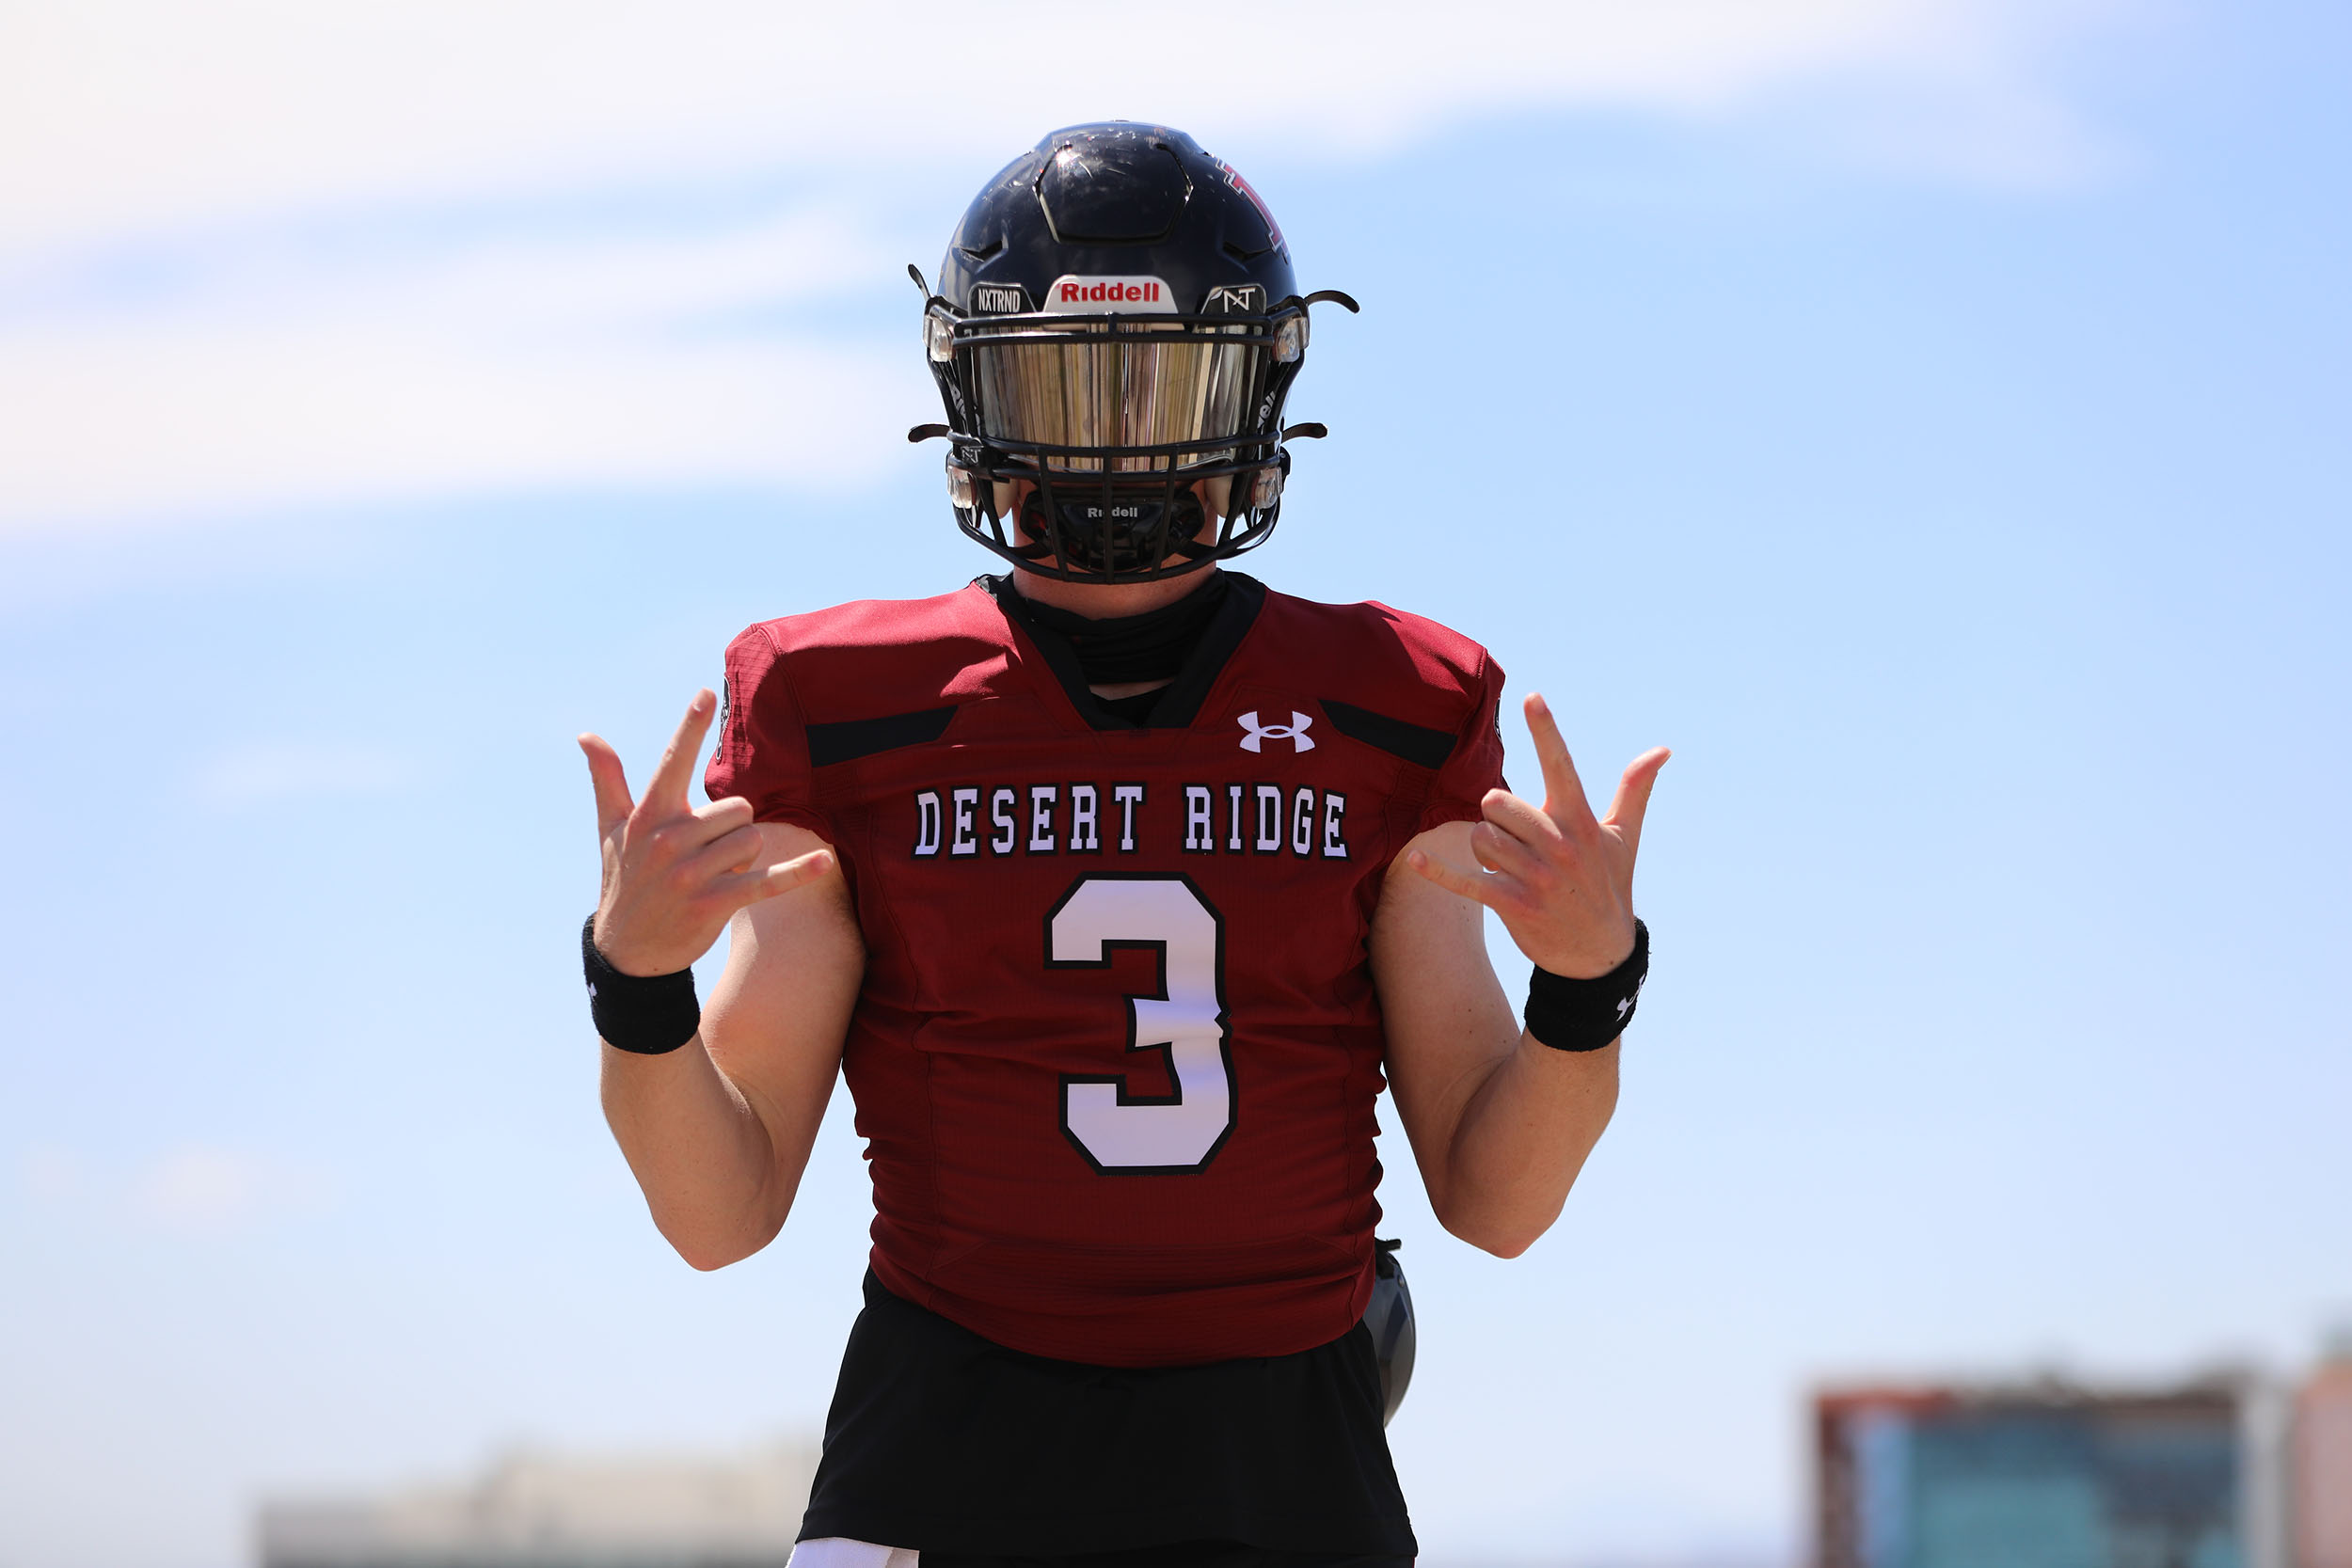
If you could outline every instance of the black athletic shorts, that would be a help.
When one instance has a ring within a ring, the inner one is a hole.
[[[1294,1354],[1163,1369],[1107,1368],[1027,1354],[1003,1347],[886,1291],[869,1272],[845,1354],[801,1539],[844,1537],[918,1550],[930,1568],[1406,1568],[1418,1551],[1384,1436],[1378,1368],[1370,1333],[1361,1323],[1333,1342]]]

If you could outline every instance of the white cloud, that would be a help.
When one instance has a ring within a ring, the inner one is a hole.
[[[214,1233],[237,1228],[272,1214],[315,1209],[332,1198],[330,1184],[323,1173],[249,1151],[206,1143],[185,1143],[132,1164],[103,1166],[76,1151],[47,1143],[26,1149],[18,1160],[23,1192],[40,1205],[50,1210],[87,1210],[187,1233]]]
[[[133,1210],[151,1222],[183,1232],[207,1233],[235,1228],[273,1212],[315,1205],[325,1195],[321,1178],[244,1151],[206,1145],[187,1145],[161,1156],[145,1168],[132,1186]]]
[[[1570,0],[1429,6],[1422,0],[1273,0],[1243,9],[1232,36],[1217,36],[1217,14],[1061,4],[825,6],[728,0],[72,0],[0,11],[0,256],[288,209],[609,183],[695,170],[859,165],[903,156],[995,157],[1057,123],[1117,113],[1223,135],[1274,131],[1341,145],[1383,144],[1458,116],[1565,102],[1712,113],[1793,87],[1839,79],[1903,85],[1909,97],[2004,119],[2033,88],[2047,46],[2123,7],[2122,0]]]
[[[234,1151],[189,1147],[164,1158],[146,1173],[135,1189],[138,1205],[148,1215],[176,1226],[198,1228],[219,1227],[248,1215],[259,1204],[267,1185],[261,1163]]]
[[[199,794],[215,804],[233,807],[320,795],[380,794],[400,789],[415,781],[419,770],[409,759],[376,748],[352,744],[280,741],[239,747],[217,755],[199,769],[195,780]]]
[[[761,481],[809,469],[860,479],[890,450],[890,434],[932,407],[917,361],[903,366],[818,338],[713,330],[707,324],[731,313],[818,303],[846,279],[889,274],[880,243],[841,215],[816,210],[704,234],[446,242],[374,259],[262,244],[214,258],[198,283],[164,301],[61,307],[0,326],[0,530],[116,516],[581,481]]]
[[[984,168],[1053,124],[1111,113],[1166,117],[1216,146],[1264,135],[1349,157],[1471,116],[1568,103],[1743,123],[1759,113],[1802,122],[1836,102],[1858,154],[2042,179],[2080,162],[2084,133],[2042,79],[2051,48],[2130,0],[1555,0],[1548,5],[1279,2],[1251,8],[1247,37],[1198,40],[1214,69],[1170,68],[1168,12],[1033,4],[815,8],[720,0],[85,0],[0,4],[0,534],[356,499],[564,483],[860,482],[906,452],[892,433],[936,408],[916,359],[809,325],[808,318],[904,260],[860,200],[912,166]],[[806,170],[846,198],[713,227],[560,233],[495,224],[377,245],[321,235],[319,214],[501,213],[585,193],[737,180]],[[802,324],[757,332],[715,327],[764,313]],[[126,256],[177,270],[125,281]]]

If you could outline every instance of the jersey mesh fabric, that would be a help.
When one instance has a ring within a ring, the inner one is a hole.
[[[712,796],[745,795],[761,819],[804,825],[837,849],[869,957],[843,1059],[875,1185],[873,1271],[888,1291],[1012,1350],[1106,1367],[1163,1367],[1291,1354],[1335,1341],[1360,1319],[1372,1289],[1382,1037],[1366,942],[1385,867],[1417,832],[1479,815],[1481,797],[1502,781],[1495,712],[1503,676],[1482,648],[1437,625],[1378,605],[1324,606],[1269,592],[1236,573],[1237,637],[1207,637],[1172,689],[1198,705],[1187,724],[1122,727],[1062,680],[982,587],[919,601],[860,603],[752,626],[728,649],[728,718],[706,781]]]

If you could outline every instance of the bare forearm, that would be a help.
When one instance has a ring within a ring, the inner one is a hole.
[[[1502,1257],[1516,1257],[1532,1245],[1556,1220],[1581,1167],[1612,1118],[1618,1093],[1618,1045],[1589,1053],[1557,1052],[1522,1034],[1467,1098],[1446,1150],[1440,1179],[1430,1183],[1433,1207],[1449,1232]]]
[[[678,1051],[657,1056],[635,1055],[604,1046],[600,1094],[607,1119],[640,1186],[658,1227],[688,1262],[702,1270],[722,1267],[759,1249],[780,1229],[793,1195],[780,1187],[772,1143],[759,1117],[740,1092],[719,1071],[699,1036]]]
[[[1482,797],[1480,821],[1444,823],[1417,835],[1399,855],[1384,886],[1372,934],[1373,966],[1389,1028],[1389,1076],[1434,1209],[1450,1232],[1508,1258],[1525,1251],[1553,1222],[1615,1107],[1619,1049],[1615,1039],[1597,1051],[1557,1051],[1522,1033],[1486,958],[1481,906],[1495,913],[1526,958],[1569,986],[1612,974],[1637,952],[1640,929],[1630,903],[1633,862],[1652,787],[1669,753],[1654,748],[1628,768],[1605,816],[1595,818],[1549,708],[1532,695],[1524,705],[1547,786],[1541,809],[1498,786]],[[1618,1027],[1629,1018],[1633,996],[1611,990]],[[1553,1037],[1560,1021],[1548,1017],[1546,1038]]]
[[[648,1056],[603,1047],[600,1093],[607,1118],[660,1230],[691,1265],[714,1270],[760,1250],[786,1221],[829,1097],[862,974],[863,946],[834,850],[804,827],[756,822],[749,800],[733,796],[696,812],[687,806],[687,778],[716,703],[707,689],[697,693],[643,801],[632,801],[619,758],[600,737],[582,736],[597,804],[604,869],[593,936],[599,957],[620,976],[660,976],[686,969],[708,950],[723,926],[733,925],[726,967],[700,1016],[698,1033],[680,1049]]]

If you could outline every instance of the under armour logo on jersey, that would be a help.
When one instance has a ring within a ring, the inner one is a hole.
[[[1266,739],[1290,739],[1296,753],[1314,749],[1316,742],[1306,733],[1312,722],[1310,716],[1294,710],[1289,724],[1261,725],[1258,712],[1253,711],[1239,715],[1239,723],[1247,733],[1239,741],[1240,748],[1254,752],[1260,752]]]

